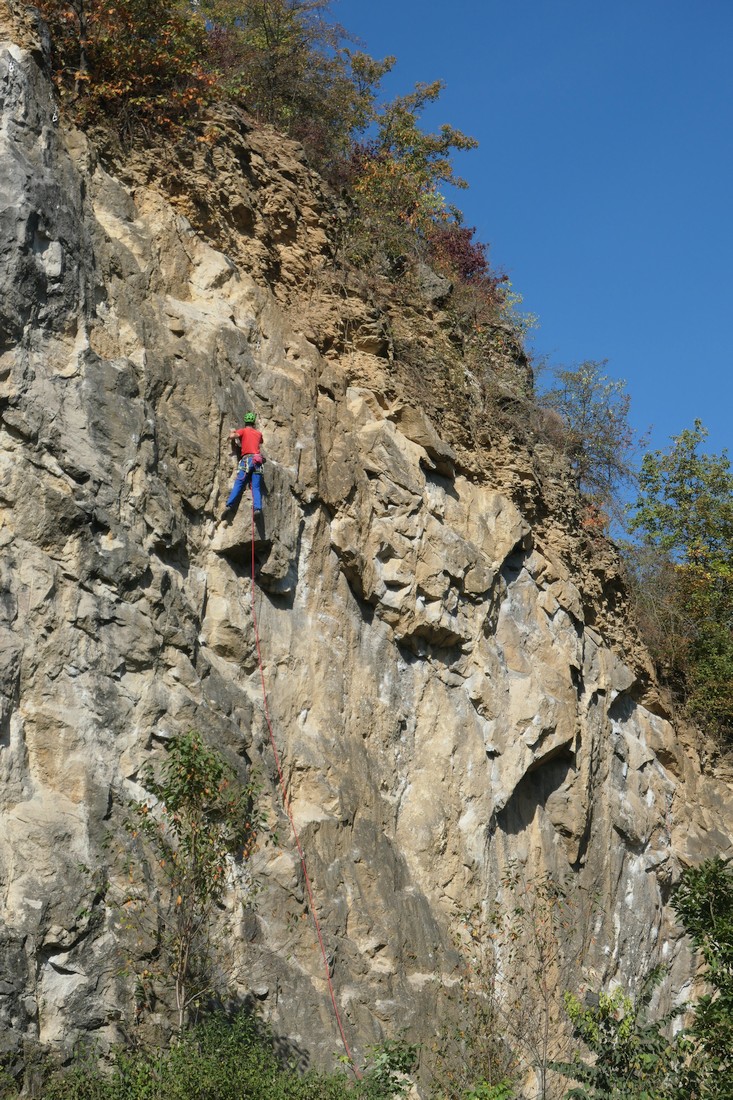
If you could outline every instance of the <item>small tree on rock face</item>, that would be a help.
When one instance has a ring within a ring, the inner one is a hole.
[[[566,994],[566,1007],[573,1024],[575,1037],[581,1039],[593,1057],[588,1060],[577,1053],[571,1062],[556,1064],[555,1068],[579,1084],[566,1093],[566,1100],[714,1100],[729,1100],[733,1095],[733,874],[728,863],[716,857],[684,872],[671,904],[705,963],[703,975],[710,991],[695,1002],[650,1023],[646,1017],[651,995],[663,972],[660,968],[653,972],[636,1004],[619,990],[581,1002],[574,995]],[[674,1035],[667,1034],[670,1022],[684,1010],[693,1012],[692,1025]]]
[[[625,381],[611,379],[603,372],[607,362],[586,361],[574,369],[558,369],[554,372],[558,385],[543,394],[542,404],[560,414],[567,427],[565,447],[577,475],[580,489],[606,508],[616,500],[619,489],[634,480],[633,455],[638,444],[635,433],[629,423],[630,397],[625,393]]]
[[[253,802],[256,792],[252,784],[242,784],[218,752],[206,746],[199,734],[193,732],[172,741],[158,779],[149,768],[143,779],[152,798],[132,805],[133,815],[126,828],[140,844],[140,855],[150,884],[162,872],[163,881],[156,900],[151,896],[150,887],[131,872],[123,909],[128,927],[137,934],[138,952],[145,960],[138,974],[138,1008],[166,988],[173,988],[179,1031],[188,1023],[192,1008],[205,997],[220,992],[216,971],[217,957],[212,933],[217,908],[221,905],[228,882],[231,859],[247,859],[253,851],[261,821]]]
[[[561,884],[548,874],[525,877],[519,865],[511,863],[502,881],[504,896],[492,915],[494,927],[493,940],[500,979],[496,984],[497,1012],[502,1024],[502,1033],[522,1063],[536,1075],[536,1100],[548,1100],[557,1095],[556,1082],[552,1080],[553,1060],[563,1053],[567,1039],[560,1026],[562,1015],[562,992],[570,983],[586,946],[586,938],[592,925],[591,911],[581,912],[576,901],[570,898]]]
[[[498,913],[485,914],[480,904],[458,916],[454,930],[454,944],[457,954],[457,965],[454,981],[442,985],[435,1013],[436,1033],[433,1043],[423,1048],[424,1062],[432,1077],[432,1094],[443,1100],[510,1100],[513,1090],[507,1085],[518,1062],[510,1046],[507,1023],[497,997],[494,927]]]

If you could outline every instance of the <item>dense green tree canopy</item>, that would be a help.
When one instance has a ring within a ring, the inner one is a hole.
[[[730,564],[733,554],[733,476],[726,451],[718,455],[705,453],[702,448],[708,432],[697,419],[692,429],[687,429],[672,439],[673,447],[667,451],[654,451],[644,456],[639,477],[639,494],[630,524],[631,531],[639,531],[644,541],[668,553],[679,562],[693,564],[699,561],[721,565]]]

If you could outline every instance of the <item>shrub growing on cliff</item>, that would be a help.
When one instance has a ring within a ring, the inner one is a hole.
[[[565,1006],[573,1026],[574,1037],[581,1040],[592,1054],[592,1060],[584,1060],[578,1053],[571,1062],[553,1063],[553,1069],[578,1083],[565,1094],[565,1100],[687,1100],[696,1093],[689,1089],[691,1082],[687,1067],[688,1045],[682,1038],[673,1040],[666,1036],[665,1028],[676,1013],[657,1021],[647,1022],[646,1012],[655,986],[663,974],[657,970],[650,976],[639,1000],[635,1003],[618,988],[609,994],[604,993],[583,1003],[573,994],[565,994]]]
[[[653,990],[664,973],[660,968],[653,972],[636,1004],[619,989],[580,1001],[576,996],[567,993],[564,1001],[574,1029],[574,1036],[582,1041],[590,1059],[577,1051],[571,1062],[559,1063],[554,1067],[578,1084],[566,1093],[566,1100],[688,1100],[699,1097],[708,1100],[729,1100],[733,1095],[733,875],[729,863],[715,857],[685,871],[671,902],[676,914],[706,964],[702,974],[710,990],[695,1003],[675,1010],[654,1022],[646,1018]],[[692,1012],[692,1025],[672,1035],[669,1024],[687,1010]]]
[[[44,1100],[185,1100],[205,1097],[209,1100],[241,1100],[246,1097],[282,1100],[354,1100],[354,1093],[345,1074],[300,1073],[283,1065],[289,1051],[262,1024],[250,1015],[240,1013],[231,1018],[216,1017],[198,1025],[183,1036],[178,1044],[167,1050],[151,1049],[119,1051],[115,1054],[111,1070],[87,1059],[78,1065],[54,1073],[44,1087]]]
[[[379,62],[346,46],[346,31],[326,19],[331,0],[210,0],[191,4],[166,0],[39,0],[38,6],[49,27],[52,41],[52,71],[57,88],[78,121],[113,126],[124,139],[142,132],[182,126],[217,98],[237,102],[258,118],[304,141],[321,167],[347,150],[353,133],[362,130],[371,119],[376,87],[395,59]]]
[[[347,152],[353,133],[363,130],[372,118],[376,90],[383,75],[392,67],[394,57],[378,62],[364,53],[348,48],[349,37],[341,26],[328,20],[330,0],[206,0],[203,6],[208,18],[210,55],[224,95],[243,104],[249,113],[302,141],[311,157],[322,167]]]
[[[240,782],[218,752],[206,746],[199,734],[193,732],[171,741],[158,779],[149,768],[143,778],[151,798],[133,805],[133,815],[127,827],[137,846],[129,870],[122,906],[123,924],[136,937],[137,979],[137,1007],[140,1012],[168,989],[173,990],[179,1032],[190,1019],[192,1009],[223,991],[217,972],[217,954],[214,936],[216,909],[221,905],[228,882],[230,860],[245,860],[252,854],[261,822],[256,806],[256,788]],[[156,880],[159,884],[156,896],[150,893]]]
[[[516,1054],[518,1063],[536,1074],[538,1100],[546,1100],[555,1093],[551,1081],[552,1061],[564,1052],[568,1038],[557,1027],[563,990],[571,983],[579,960],[584,956],[593,922],[592,915],[593,903],[578,893],[572,899],[558,881],[548,874],[526,877],[519,865],[511,864],[502,880],[502,897],[493,914],[493,942],[497,959],[497,969],[504,977],[497,985],[496,996],[503,1034]]]
[[[107,1066],[85,1053],[72,1066],[57,1070],[49,1059],[44,1068],[43,1100],[238,1100],[388,1100],[406,1095],[410,1081],[404,1076],[415,1063],[416,1048],[401,1041],[387,1042],[373,1049],[362,1079],[356,1082],[342,1071],[329,1073],[303,1072],[294,1067],[302,1058],[302,1051],[274,1035],[270,1029],[250,1013],[241,1012],[228,1016],[214,1016],[190,1029],[169,1049],[149,1048],[117,1049]],[[14,1099],[21,1094],[13,1082],[7,1096]],[[502,1093],[495,1100],[504,1100]]]
[[[453,285],[450,308],[467,343],[475,336],[479,336],[487,326],[499,322],[506,313],[507,303],[508,277],[493,270],[489,262],[488,245],[475,238],[475,228],[463,225],[459,212],[454,212],[451,218],[435,221],[427,233],[427,257],[431,266],[449,278]]]
[[[207,33],[203,18],[197,11],[183,7],[173,0],[62,0],[38,0],[38,7],[49,27],[52,43],[52,69],[55,82],[64,101],[72,105],[78,121],[113,124],[124,138],[140,128],[159,128],[181,120],[213,98],[216,81],[206,65]]]
[[[511,1048],[510,1026],[498,997],[494,933],[495,913],[489,919],[478,906],[464,914],[455,929],[454,943],[459,959],[454,981],[442,987],[436,1010],[436,1037],[430,1046],[424,1049],[424,1062],[431,1075],[435,1096],[441,1100],[508,1100],[514,1094],[508,1083],[517,1065],[517,1059]]]

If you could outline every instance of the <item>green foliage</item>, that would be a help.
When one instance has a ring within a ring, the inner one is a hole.
[[[12,1074],[4,1067],[0,1064],[0,1100],[13,1100],[20,1095],[20,1091]]]
[[[669,663],[681,684],[689,710],[699,721],[729,737],[733,734],[733,479],[727,454],[707,454],[700,450],[708,434],[699,420],[673,440],[673,446],[667,452],[655,451],[644,456],[639,479],[639,494],[629,526],[657,567],[653,578],[669,606],[665,621],[683,625],[684,644],[671,649],[660,644],[660,659]],[[639,586],[642,612],[651,605],[643,587]],[[670,637],[678,640],[680,631]]]
[[[645,1018],[652,994],[662,975],[661,968],[652,973],[637,1004],[619,990],[582,1003],[574,996],[566,993],[566,1005],[576,1037],[582,1041],[592,1057],[588,1059],[576,1053],[572,1062],[557,1063],[554,1067],[580,1085],[566,1093],[567,1100],[685,1100],[699,1097],[708,1100],[729,1100],[733,1095],[733,873],[727,863],[716,857],[685,871],[671,904],[705,961],[704,977],[711,989],[695,1005],[692,1025],[672,1038],[665,1034],[677,1011],[651,1023]]]
[[[718,858],[711,858],[698,867],[686,870],[672,900],[673,908],[702,956],[705,964],[704,978],[713,990],[702,996],[695,1006],[695,1014],[691,1032],[700,1045],[698,1069],[702,1085],[702,1096],[728,1100],[733,1094],[733,873],[728,863]]]
[[[522,294],[514,288],[510,280],[501,280],[499,291],[501,310],[500,315],[503,322],[509,325],[513,332],[523,339],[534,329],[539,326],[539,320],[536,314],[522,310],[524,299]]]
[[[174,1046],[164,1049],[150,1047],[120,1050],[114,1054],[111,1066],[103,1064],[88,1051],[83,1051],[70,1067],[56,1068],[49,1062],[45,1069],[44,1100],[210,1100],[387,1100],[407,1093],[406,1073],[414,1066],[417,1048],[401,1041],[389,1042],[374,1048],[363,1079],[356,1082],[344,1072],[325,1074],[297,1070],[298,1054],[276,1039],[269,1028],[251,1015],[242,1012],[228,1017],[215,1015],[185,1032]],[[496,1094],[496,1100],[504,1100],[503,1094]],[[495,1100],[492,1093],[485,1100]]]
[[[686,1065],[688,1049],[684,1039],[671,1040],[664,1035],[664,1027],[670,1023],[670,1017],[651,1023],[646,1021],[645,1014],[654,988],[663,974],[658,970],[651,975],[636,1005],[619,988],[610,994],[604,993],[584,1004],[573,994],[565,994],[565,1006],[572,1023],[574,1037],[581,1040],[592,1054],[592,1061],[583,1060],[577,1052],[572,1062],[554,1063],[553,1068],[580,1085],[566,1092],[566,1100],[685,1100],[691,1096]]]
[[[675,560],[686,563],[698,560],[729,561],[733,552],[733,475],[727,453],[717,455],[704,453],[700,449],[708,434],[701,421],[696,420],[692,429],[687,429],[672,439],[673,447],[666,452],[656,451],[644,456],[639,480],[640,490],[630,527],[643,533],[644,541],[672,555]]]
[[[57,1070],[44,1087],[44,1100],[208,1100],[242,1100],[249,1097],[259,1100],[346,1100],[355,1093],[344,1074],[323,1075],[315,1073],[301,1074],[283,1064],[283,1058],[271,1033],[253,1017],[242,1013],[230,1019],[217,1017],[197,1026],[182,1036],[179,1043],[167,1050],[146,1049],[118,1052],[109,1071],[87,1058],[69,1069]]]
[[[559,414],[567,427],[563,444],[575,470],[581,490],[605,508],[613,504],[621,488],[634,479],[633,457],[637,442],[635,434],[628,421],[630,400],[625,391],[625,382],[611,379],[604,373],[605,362],[586,361],[573,369],[557,369],[554,373],[557,385],[542,396],[543,405]]]
[[[192,732],[170,742],[159,779],[147,768],[143,779],[152,799],[133,804],[128,830],[140,846],[140,858],[130,862],[123,904],[124,924],[137,935],[137,954],[145,959],[145,965],[138,968],[137,1004],[139,1012],[167,985],[173,988],[179,1029],[188,1021],[191,1008],[199,1005],[204,997],[219,992],[216,971],[216,945],[212,937],[215,913],[223,898],[233,861],[247,861],[254,848],[261,822],[256,806],[256,789],[252,783],[242,784],[218,752],[206,746],[199,734]],[[157,900],[151,895],[150,882],[162,879]],[[137,865],[146,873],[141,879],[134,871]]]
[[[418,1047],[402,1039],[385,1041],[371,1049],[363,1078],[358,1087],[358,1096],[364,1100],[380,1100],[384,1098],[404,1096],[407,1092],[410,1082],[406,1075],[414,1069],[417,1059]]]
[[[514,1095],[514,1090],[512,1085],[507,1081],[503,1081],[493,1085],[483,1081],[470,1090],[465,1095],[465,1100],[511,1100]]]

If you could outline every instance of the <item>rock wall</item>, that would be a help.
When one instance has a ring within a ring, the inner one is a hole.
[[[328,256],[322,189],[294,148],[263,134],[232,133],[247,171],[227,184],[241,205],[240,248],[225,255],[192,228],[176,204],[141,180],[124,183],[104,171],[83,135],[62,125],[32,34],[25,40],[6,13],[0,34],[0,570],[0,1046],[11,1047],[28,1037],[60,1046],[91,1032],[111,1041],[125,1008],[125,988],[113,965],[115,922],[105,900],[103,840],[164,740],[195,727],[261,780],[272,818],[282,818],[262,701],[250,602],[251,518],[247,500],[228,525],[218,518],[233,472],[226,434],[252,408],[265,435],[265,509],[255,531],[256,603],[269,705],[328,948],[336,994],[354,1051],[404,1029],[425,1041],[441,1026],[442,998],[462,974],[456,946],[466,915],[502,905],[507,867],[530,880],[550,872],[575,899],[595,898],[592,911],[578,903],[586,952],[574,975],[597,986],[616,978],[633,987],[660,958],[670,965],[669,996],[680,996],[692,965],[665,902],[681,864],[730,848],[731,791],[723,781],[707,775],[664,715],[630,625],[597,613],[592,584],[601,592],[612,566],[573,568],[573,532],[544,494],[545,519],[535,522],[507,486],[532,476],[532,457],[499,440],[486,465],[468,463],[396,381],[387,348],[378,341],[323,355],[313,340],[312,321],[282,306],[274,271],[293,283]],[[256,997],[275,1024],[320,1065],[329,1062],[338,1040],[288,822],[280,821],[280,846],[263,848],[254,861],[260,890],[252,908],[243,886],[232,885],[231,959],[240,995]]]

